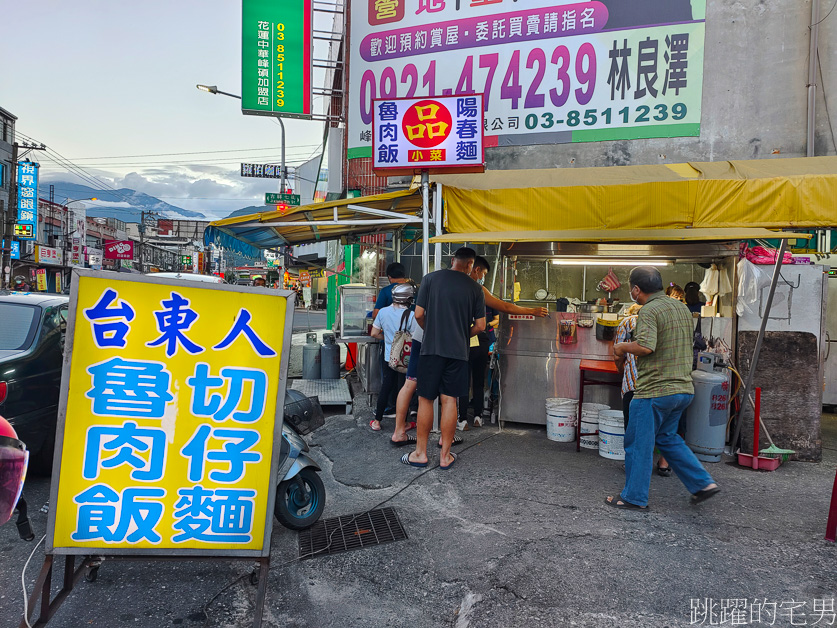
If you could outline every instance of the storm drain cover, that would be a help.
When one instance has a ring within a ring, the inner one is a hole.
[[[322,520],[311,527],[299,532],[299,559],[308,559],[391,542],[403,540],[408,538],[395,510],[388,507],[354,515],[350,515]]]

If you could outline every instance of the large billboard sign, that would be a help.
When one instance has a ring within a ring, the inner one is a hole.
[[[376,100],[373,104],[373,170],[382,177],[391,174],[411,174],[422,170],[437,171],[482,172],[484,168],[483,133],[483,104],[482,95],[463,95],[434,98],[394,99]]]
[[[485,101],[485,146],[524,145],[699,135],[704,53],[705,0],[531,0],[524,5],[513,0],[369,0],[352,2],[348,157],[372,157],[373,100],[383,99],[433,97],[483,93]]]
[[[242,0],[242,114],[304,118],[310,118],[312,113],[313,27],[313,0]]]
[[[293,311],[288,307],[289,291],[246,291],[238,287],[131,276],[125,279],[112,273],[75,270],[60,405],[56,462],[52,483],[48,552],[63,554],[130,554],[259,557],[269,554],[286,372]]]
[[[14,228],[14,233],[20,240],[35,240],[37,236],[38,214],[38,192],[39,164],[26,161],[17,163],[17,218]]]
[[[105,241],[104,246],[104,258],[107,259],[134,260],[134,242],[130,240],[119,240],[117,241]]]

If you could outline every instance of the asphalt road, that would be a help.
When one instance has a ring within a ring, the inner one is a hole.
[[[293,332],[302,332],[325,329],[326,325],[326,311],[312,310],[296,309],[294,313]]]
[[[586,450],[576,454],[573,445],[547,441],[543,428],[507,424],[502,432],[492,425],[465,432],[456,467],[447,472],[434,468],[439,451],[430,445],[432,465],[427,471],[404,466],[397,460],[404,450],[391,447],[386,430],[375,434],[366,427],[371,413],[364,395],[357,395],[354,416],[333,416],[309,438],[328,493],[325,517],[349,515],[385,504],[396,509],[409,537],[404,541],[297,562],[298,534],[275,525],[264,626],[306,628],[385,627],[516,628],[547,627],[644,628],[719,625],[721,603],[731,599],[746,601],[747,622],[734,625],[832,625],[813,609],[827,607],[837,596],[836,545],[822,540],[837,457],[837,416],[823,417],[824,463],[787,463],[772,473],[745,470],[724,462],[707,466],[724,491],[698,508],[688,504],[688,494],[677,478],[652,477],[650,512],[620,512],[602,504],[605,495],[619,491],[624,480],[620,464]],[[50,623],[54,628],[198,626],[251,627],[255,589],[248,581],[250,563],[221,561],[105,562],[94,584],[82,580]],[[0,526],[0,626],[14,626],[23,608],[19,573],[34,544],[19,541],[13,524]],[[37,535],[45,531],[48,482],[37,477],[26,482]],[[761,624],[748,622],[757,599],[780,614],[772,620],[766,613]],[[691,614],[708,600],[714,606],[714,624]],[[26,575],[31,589],[44,555],[38,548]]]

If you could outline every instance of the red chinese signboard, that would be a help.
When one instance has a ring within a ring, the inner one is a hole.
[[[106,241],[104,245],[104,259],[111,259],[132,260],[134,257],[134,242],[129,240],[123,240],[119,241]]]

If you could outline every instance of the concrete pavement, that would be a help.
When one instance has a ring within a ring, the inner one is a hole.
[[[620,491],[624,476],[619,463],[545,439],[544,429],[509,424],[502,433],[494,425],[467,432],[458,462],[450,472],[432,468],[426,472],[399,464],[398,457],[407,450],[390,447],[387,432],[373,433],[366,427],[371,414],[363,395],[356,396],[354,416],[332,416],[311,438],[313,456],[321,463],[328,496],[325,517],[358,513],[383,503],[396,508],[409,536],[407,541],[298,562],[297,534],[276,525],[273,537],[273,557],[265,625],[322,628],[382,626],[470,627],[593,626],[638,628],[693,625],[690,609],[693,599],[713,598],[717,611],[722,600],[734,598],[775,602],[781,616],[772,625],[790,626],[789,602],[806,603],[805,625],[814,625],[813,602],[837,597],[837,546],[822,540],[837,456],[837,416],[824,417],[824,463],[787,463],[772,473],[746,471],[725,463],[708,465],[724,492],[700,507],[690,506],[687,492],[676,478],[652,477],[650,513],[621,512],[602,505],[604,496]],[[81,583],[49,625],[58,627],[204,625],[203,605],[223,587],[244,575],[209,606],[207,626],[251,626],[255,588],[247,583],[249,564],[220,562],[104,563],[96,583]],[[0,527],[0,618],[17,617],[21,609],[20,569],[33,545],[18,541],[13,525]],[[47,482],[36,479],[28,487],[38,534],[44,530],[45,516],[37,511],[47,498]],[[43,554],[38,550],[26,578],[31,586]]]

